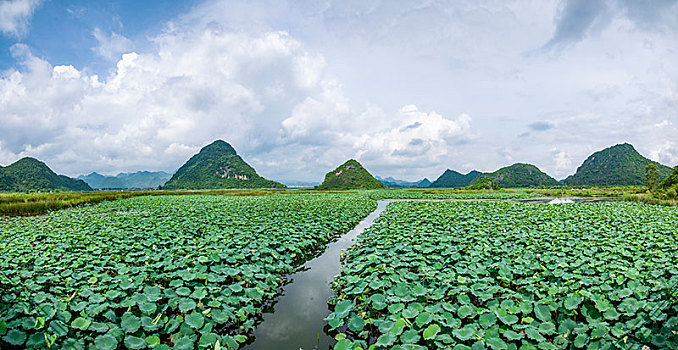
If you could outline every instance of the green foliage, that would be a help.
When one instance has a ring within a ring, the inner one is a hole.
[[[477,183],[476,183],[463,188],[465,189],[470,190],[499,190],[499,186],[488,177],[489,178],[484,178]]]
[[[671,172],[671,168],[648,159],[639,154],[633,146],[627,143],[616,145],[594,153],[586,159],[580,167],[578,167],[576,173],[563,180],[563,183],[569,186],[581,187],[586,186],[642,186],[646,185],[646,172],[647,166],[651,164],[655,166],[659,180],[666,178]]]
[[[285,186],[279,183],[265,179],[258,175],[255,170],[238,155],[231,145],[221,140],[217,140],[201,149],[199,153],[190,158],[172,177],[162,188],[173,190],[182,189],[209,189],[232,188],[284,188]]]
[[[347,339],[364,349],[376,343],[391,348],[507,349],[565,348],[678,348],[678,299],[675,294],[678,287],[678,233],[675,229],[678,216],[674,208],[622,202],[550,205],[503,202],[413,202],[392,202],[343,257],[343,270],[333,284],[336,296],[331,302],[336,305],[328,318],[332,329],[357,316],[364,320],[364,328],[345,333]],[[337,308],[341,305],[352,305],[351,310]],[[401,319],[405,327],[397,327]]]
[[[648,190],[653,191],[655,190],[658,184],[659,180],[659,176],[657,172],[656,166],[651,163],[646,166],[645,171],[645,183]]]
[[[209,195],[137,197],[64,211],[54,212],[42,217],[0,218],[0,345],[2,349],[25,348],[39,340],[48,341],[57,349],[92,349],[145,348],[149,346],[180,348],[213,347],[218,340],[222,349],[237,349],[247,338],[262,310],[277,296],[286,276],[312,257],[339,233],[349,230],[377,206],[375,202],[361,194],[292,194],[254,197],[213,196]]]
[[[479,171],[474,170],[466,174],[462,174],[456,171],[448,169],[441,175],[428,187],[447,188],[452,188],[465,187],[469,185],[477,176],[481,174]]]
[[[350,159],[332,171],[326,174],[325,178],[322,184],[316,187],[317,189],[326,190],[337,190],[360,189],[374,189],[387,188],[384,184],[372,176],[360,163],[353,159]]]
[[[33,158],[25,157],[6,167],[0,167],[0,192],[25,192],[48,191],[91,191],[92,189],[83,181],[70,178],[63,175],[56,175],[45,163]]]
[[[479,190],[457,189],[388,189],[384,190],[373,190],[364,192],[370,197],[376,200],[391,199],[416,199],[439,200],[461,200],[484,199],[526,199],[540,196],[538,194],[530,193],[526,191],[506,190]]]
[[[492,184],[502,188],[543,187],[560,186],[560,183],[533,165],[521,163],[517,163],[510,166],[502,168],[492,173],[483,173],[476,177],[470,184],[473,185],[480,183],[486,179],[492,180]]]
[[[659,184],[659,188],[663,189],[667,189],[673,186],[673,187],[678,186],[678,166],[677,166],[675,167],[674,167],[670,176],[669,176],[665,179]]]
[[[85,204],[93,204],[101,202],[140,196],[211,194],[216,195],[249,196],[256,196],[277,193],[283,193],[283,190],[223,189],[221,190],[177,191],[105,191],[81,192],[37,193],[16,193],[0,194],[0,216],[25,216],[42,214],[52,210],[63,209]],[[302,191],[290,191],[284,193],[302,193]]]

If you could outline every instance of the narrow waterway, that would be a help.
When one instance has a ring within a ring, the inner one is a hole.
[[[377,209],[368,216],[354,228],[333,242],[329,244],[323,254],[305,264],[302,270],[290,276],[291,282],[284,287],[284,291],[275,304],[273,313],[264,313],[262,322],[256,327],[254,342],[243,347],[243,349],[292,349],[296,350],[329,349],[333,347],[335,340],[326,334],[323,329],[327,323],[323,319],[329,315],[327,301],[331,295],[330,282],[340,273],[341,267],[340,256],[343,250],[347,249],[355,243],[355,238],[366,228],[370,226],[386,207],[388,201],[379,201]]]

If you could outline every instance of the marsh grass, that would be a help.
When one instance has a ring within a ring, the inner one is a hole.
[[[109,201],[139,196],[156,195],[179,195],[202,194],[242,196],[254,196],[285,192],[282,190],[201,190],[197,191],[179,190],[174,191],[156,190],[148,191],[108,191],[41,193],[0,193],[0,216],[28,216],[44,214],[49,211],[72,207],[80,205],[93,204],[105,201]]]

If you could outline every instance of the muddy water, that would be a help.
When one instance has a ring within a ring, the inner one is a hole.
[[[254,342],[242,348],[247,350],[258,349],[331,349],[335,341],[322,330],[326,324],[324,320],[329,314],[327,301],[331,295],[330,282],[340,273],[341,267],[340,256],[343,250],[347,249],[355,243],[355,238],[366,228],[370,226],[386,207],[388,201],[379,201],[377,209],[351,230],[334,242],[330,243],[322,255],[306,263],[302,270],[290,276],[291,282],[284,287],[284,291],[275,304],[273,313],[264,313],[262,322],[256,328]]]

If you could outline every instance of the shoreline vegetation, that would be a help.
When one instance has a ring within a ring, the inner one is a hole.
[[[139,190],[79,192],[58,192],[46,193],[42,192],[24,193],[0,193],[0,216],[30,216],[46,214],[50,211],[108,201],[140,196],[183,195],[195,195],[199,194],[237,196],[258,196],[274,194],[316,193],[337,192],[354,192],[354,190],[336,191],[319,190],[310,188],[296,188],[294,189],[224,189],[202,190]],[[408,197],[415,198],[420,197],[443,196],[471,198],[475,196],[486,197],[493,194],[503,198],[507,195],[531,197],[537,196],[558,197],[596,197],[617,198],[625,201],[640,202],[654,205],[673,206],[678,206],[678,198],[671,198],[648,190],[647,187],[633,186],[634,187],[552,188],[486,189],[444,188],[403,189],[399,188],[378,190],[380,198],[393,197],[394,199]]]

